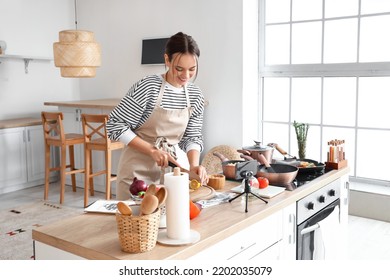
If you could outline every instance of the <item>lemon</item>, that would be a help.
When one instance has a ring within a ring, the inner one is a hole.
[[[197,190],[201,185],[200,182],[195,179],[192,179],[191,181],[190,179],[189,188],[193,190]]]

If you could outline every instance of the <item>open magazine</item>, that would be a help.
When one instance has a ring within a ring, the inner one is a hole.
[[[117,206],[118,200],[97,200],[84,209],[85,212],[100,213],[102,213],[115,214],[117,210]],[[130,206],[139,205],[141,201],[125,200],[127,201],[122,201],[128,204]]]

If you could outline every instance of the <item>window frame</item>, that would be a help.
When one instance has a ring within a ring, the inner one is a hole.
[[[265,78],[276,77],[288,78],[290,82],[290,96],[291,94],[291,81],[293,78],[312,77],[317,77],[321,78],[321,87],[322,95],[324,78],[331,77],[355,77],[358,85],[360,77],[390,77],[390,61],[378,62],[359,62],[360,26],[360,19],[366,17],[375,16],[390,15],[390,12],[365,15],[360,15],[361,4],[359,0],[359,8],[358,15],[324,19],[324,13],[321,19],[302,21],[291,21],[292,14],[291,8],[293,0],[290,1],[290,21],[286,22],[272,23],[266,24],[265,19],[265,10],[266,0],[259,0],[259,97],[261,108],[259,118],[260,129],[258,138],[264,140],[264,132],[263,125],[269,123],[280,124],[284,124],[288,125],[289,144],[287,148],[289,151],[291,147],[291,136],[294,132],[292,127],[291,112],[289,112],[290,117],[288,122],[269,121],[264,120],[264,109],[266,105],[264,102],[264,86],[263,82]],[[338,19],[349,19],[351,18],[358,18],[358,29],[357,56],[356,63],[338,63],[324,64],[324,28],[322,30],[321,63],[315,64],[291,64],[291,26],[295,23],[315,21],[322,21],[322,28],[326,21]],[[265,65],[265,32],[267,25],[286,24],[290,24],[290,43],[289,52],[290,50],[289,64]],[[323,151],[326,147],[322,147],[323,139],[323,128],[332,127],[354,129],[355,139],[354,165],[350,166],[351,170],[351,178],[357,181],[374,183],[382,185],[390,185],[390,182],[373,178],[363,178],[356,175],[358,155],[357,146],[357,138],[359,129],[371,129],[381,131],[390,131],[390,129],[365,127],[361,127],[357,125],[358,107],[356,103],[356,118],[354,126],[324,125],[321,112],[320,135],[320,147]],[[356,90],[357,98],[359,89],[357,85]],[[326,159],[321,158],[320,161],[326,161]],[[323,99],[320,106],[323,107]],[[290,100],[290,111],[291,109],[291,98]]]

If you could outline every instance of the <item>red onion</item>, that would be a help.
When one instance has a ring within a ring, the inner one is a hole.
[[[130,184],[130,189],[129,189],[132,195],[136,195],[140,192],[148,190],[147,189],[147,184],[142,180],[138,180],[135,176],[131,185]]]

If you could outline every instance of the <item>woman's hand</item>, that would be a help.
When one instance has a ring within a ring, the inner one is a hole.
[[[187,152],[187,156],[189,161],[190,169],[190,171],[195,172],[199,177],[201,185],[207,185],[208,181],[207,171],[206,170],[203,166],[199,165],[200,152],[194,149],[191,150]]]
[[[150,154],[151,156],[158,166],[163,167],[167,167],[169,162],[170,160],[171,162],[173,158],[172,157],[168,152],[155,148],[153,148]]]
[[[208,181],[208,177],[206,169],[202,166],[201,165],[193,167],[189,170],[195,172],[199,177],[201,181],[201,185],[207,185]]]
[[[128,145],[140,151],[145,154],[150,156],[155,161],[158,166],[162,167],[166,167],[168,166],[168,162],[174,160],[172,156],[169,153],[162,150],[158,149],[151,144],[145,141],[138,136],[136,136]]]

